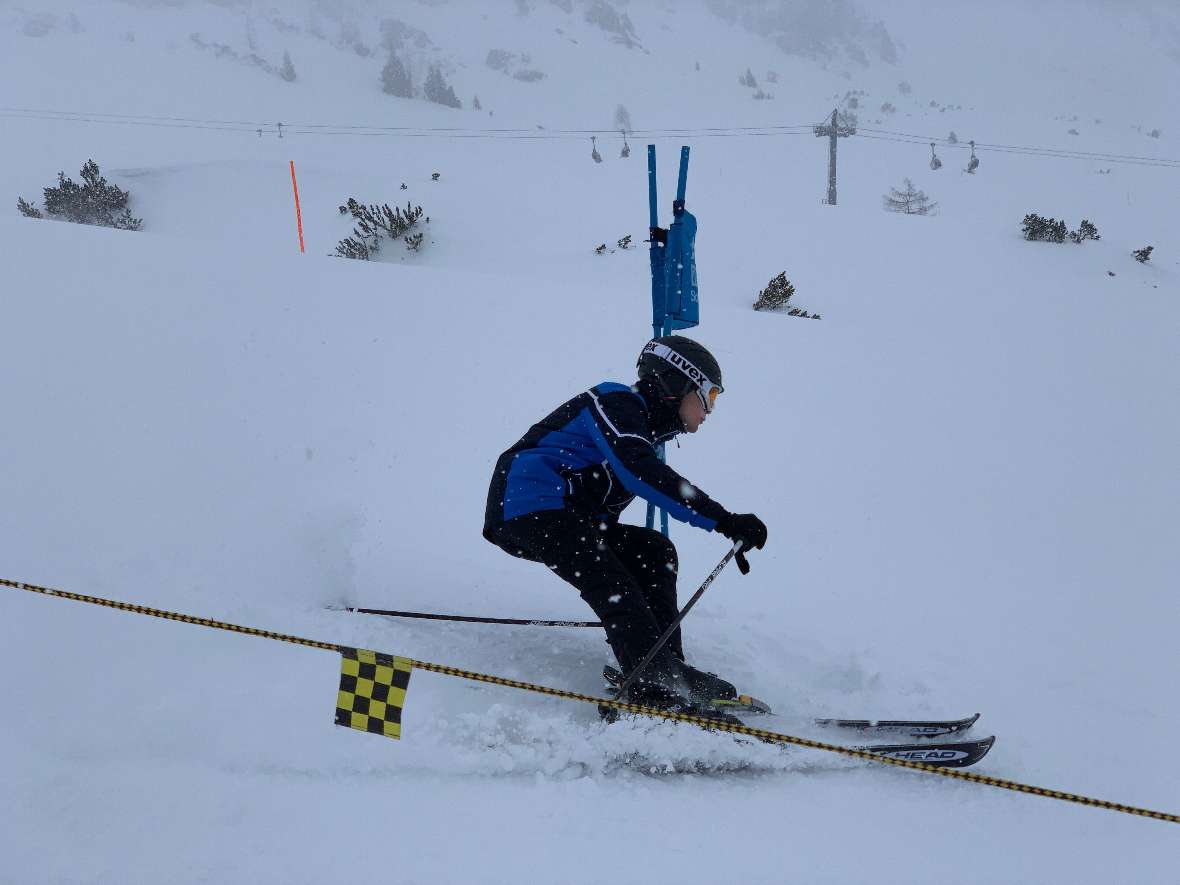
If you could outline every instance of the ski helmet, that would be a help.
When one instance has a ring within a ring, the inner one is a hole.
[[[690,390],[695,391],[701,400],[706,412],[711,412],[717,397],[723,391],[721,370],[717,361],[704,346],[689,338],[677,335],[670,335],[652,339],[643,348],[637,363],[640,378],[652,378],[670,398],[679,400]]]

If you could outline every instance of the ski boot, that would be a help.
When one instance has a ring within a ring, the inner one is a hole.
[[[689,688],[689,699],[696,705],[707,705],[718,700],[725,701],[734,700],[739,696],[735,686],[715,674],[699,670],[681,661],[681,672]]]
[[[627,690],[626,702],[657,709],[734,725],[744,725],[741,721],[732,715],[694,701],[691,684],[681,665],[651,674],[644,673]],[[620,711],[614,708],[599,706],[600,717],[609,723],[618,720]],[[701,677],[707,677],[725,685],[729,684],[710,674],[699,673]]]

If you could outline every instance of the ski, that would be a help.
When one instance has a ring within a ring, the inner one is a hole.
[[[980,713],[960,719],[936,720],[860,720],[825,718],[813,720],[816,727],[851,731],[864,736],[879,737],[898,736],[918,738],[933,738],[958,734],[972,727],[980,717]]]
[[[893,745],[878,745],[855,747],[856,749],[895,759],[917,762],[935,766],[959,768],[973,765],[985,757],[995,742],[994,735],[980,739],[954,742],[932,743],[916,743]]]
[[[864,719],[818,718],[811,721],[814,726],[821,729],[848,732],[867,738],[915,738],[930,739],[957,735],[970,729],[981,716],[977,714],[959,719],[931,720],[874,720]],[[742,694],[734,699],[715,699],[707,705],[710,709],[738,716],[774,715],[771,707],[760,699],[746,694]],[[604,666],[603,673],[608,689],[616,688],[621,680],[621,673],[614,667]]]

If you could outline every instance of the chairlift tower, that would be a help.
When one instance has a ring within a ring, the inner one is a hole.
[[[840,126],[838,122],[838,110],[833,108],[830,125],[815,126],[813,131],[817,137],[826,137],[830,138],[829,155],[828,184],[827,204],[835,206],[837,202],[836,175],[837,147],[837,138],[842,137],[848,137],[856,133],[855,125]]]

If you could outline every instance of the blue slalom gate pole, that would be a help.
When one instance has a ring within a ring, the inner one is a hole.
[[[658,221],[657,179],[656,152],[654,144],[648,146],[649,248],[652,281],[653,337],[668,335],[675,329],[695,326],[699,323],[694,247],[696,218],[685,211],[685,197],[690,147],[681,147],[676,193],[673,205],[673,219],[669,229],[660,229]],[[660,530],[666,537],[669,531],[667,511],[660,509]],[[655,505],[648,503],[645,526],[652,528],[654,524]],[[662,462],[666,457],[664,444],[657,446],[657,455]]]
[[[664,334],[664,320],[662,312],[664,301],[664,272],[665,244],[659,238],[656,164],[656,152],[654,144],[649,144],[647,149],[649,210],[649,255],[651,271],[651,287],[653,310],[653,337],[660,337]],[[649,529],[653,528],[656,506],[649,502],[646,508],[645,526]],[[667,513],[661,509],[661,533],[668,535]],[[665,461],[665,450],[662,442],[657,448],[657,456],[660,461]]]

